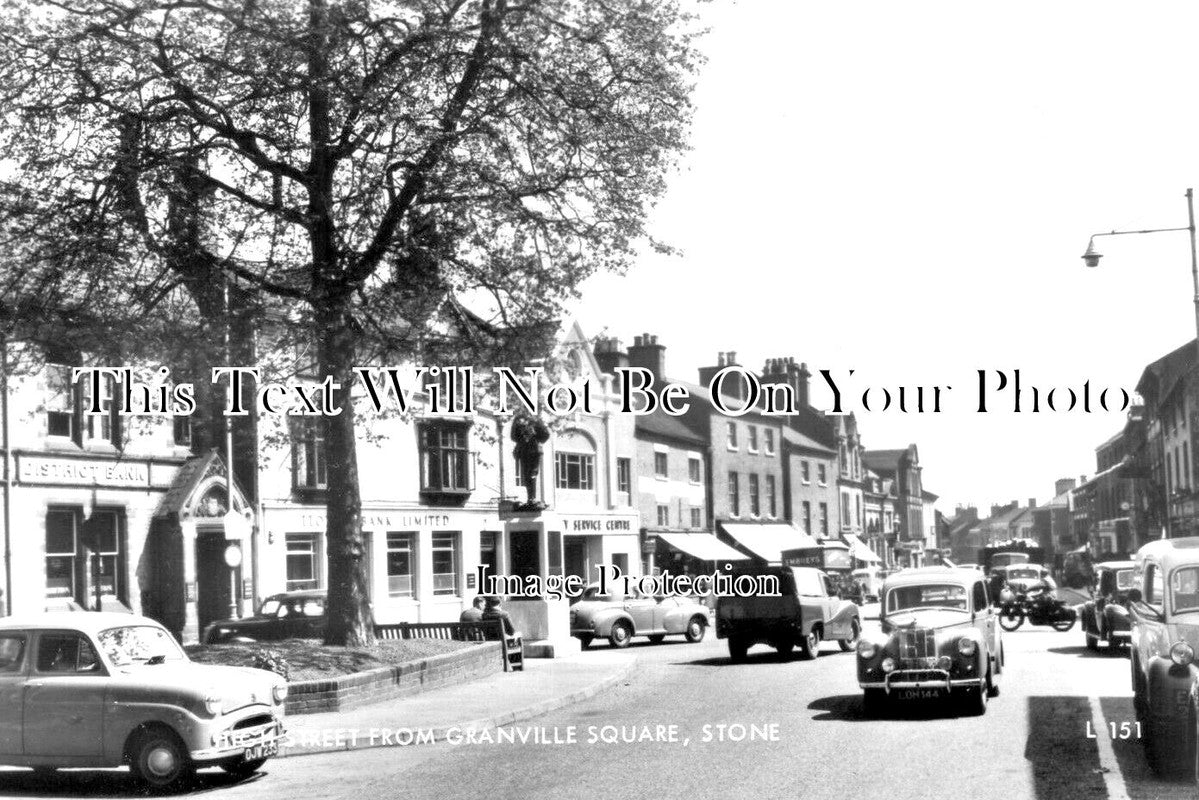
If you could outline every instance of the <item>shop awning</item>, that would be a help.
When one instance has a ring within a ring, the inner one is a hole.
[[[769,562],[781,562],[781,552],[788,549],[811,547],[819,547],[819,543],[812,537],[791,524],[741,524],[717,523],[722,530],[740,544],[759,557]]]
[[[673,547],[696,558],[706,561],[745,560],[749,557],[720,541],[711,533],[658,533],[658,537]]]
[[[858,560],[870,562],[880,562],[883,560],[855,535],[851,534],[847,534],[843,537],[849,545],[853,557]]]

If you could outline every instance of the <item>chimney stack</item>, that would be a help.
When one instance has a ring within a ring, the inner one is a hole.
[[[1055,497],[1076,488],[1076,483],[1074,478],[1065,478],[1055,481]]]
[[[627,362],[629,366],[645,368],[653,374],[656,384],[660,385],[665,379],[665,345],[658,345],[658,336],[645,333],[634,338],[634,344],[628,349]]]
[[[1037,507],[1037,502],[1035,498],[1028,498],[1028,508],[1032,509]]]
[[[706,389],[715,375],[723,369],[730,366],[741,366],[737,363],[735,351],[719,352],[716,366],[703,367],[699,368],[699,383]],[[724,396],[744,401],[746,394],[745,381],[735,375],[731,375],[722,382],[721,389]]]
[[[623,351],[620,340],[614,337],[597,339],[594,349],[594,355],[601,370],[608,374],[614,374],[617,367],[627,367],[629,363],[628,355]]]

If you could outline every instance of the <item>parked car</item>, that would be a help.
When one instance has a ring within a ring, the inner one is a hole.
[[[1087,649],[1097,650],[1100,642],[1105,640],[1112,649],[1128,643],[1131,638],[1131,623],[1127,606],[1127,592],[1133,587],[1135,562],[1131,561],[1111,561],[1094,564],[1095,578],[1091,599],[1084,604],[1081,618]]]
[[[226,619],[211,623],[205,629],[200,641],[207,644],[241,641],[275,641],[292,638],[319,638],[323,636],[326,622],[325,610],[326,592],[322,590],[307,590],[275,594],[264,599],[255,615],[240,619]]]
[[[1180,774],[1194,778],[1196,770],[1196,720],[1199,713],[1199,613],[1199,536],[1152,541],[1144,546],[1135,554],[1134,584],[1128,591],[1131,626],[1131,670],[1136,716],[1141,725],[1141,738],[1151,769],[1162,775]]]
[[[990,605],[984,577],[974,569],[931,567],[906,570],[891,577],[884,586],[880,610],[881,634],[863,635],[857,646],[857,673],[867,712],[875,715],[885,710],[892,699],[909,700],[954,699],[965,713],[980,715],[986,712],[988,698],[998,694],[999,679],[1004,667],[1003,645],[995,614]]]
[[[660,643],[669,635],[683,635],[688,642],[696,643],[703,640],[708,623],[708,608],[689,597],[657,598],[637,592],[626,596],[614,590],[604,594],[597,583],[586,588],[581,599],[570,607],[570,621],[571,635],[578,639],[585,649],[595,638],[607,638],[612,646],[619,648],[627,647],[634,636],[646,636],[651,643]]]
[[[767,644],[786,656],[799,644],[804,659],[816,659],[822,639],[836,639],[844,652],[852,650],[862,630],[859,607],[851,601],[842,599],[833,591],[828,577],[823,571],[809,567],[753,567],[739,572],[757,577],[776,577],[779,583],[780,595],[722,596],[717,599],[716,618],[716,637],[727,639],[730,656],[733,661],[744,660],[750,647],[756,644]]]
[[[171,789],[184,781],[195,767],[218,766],[233,774],[246,775],[255,771],[276,752],[282,732],[287,685],[278,675],[262,670],[192,663],[170,633],[158,623],[145,617],[111,612],[80,613],[56,612],[21,618],[0,618],[0,764],[46,770],[61,767],[112,767],[128,764],[135,775],[155,789]]]

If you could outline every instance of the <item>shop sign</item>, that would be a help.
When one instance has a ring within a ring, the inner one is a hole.
[[[634,533],[639,530],[637,523],[640,518],[630,517],[600,516],[581,516],[561,515],[564,525],[564,533],[573,534],[625,534]]]
[[[18,479],[24,483],[31,483],[141,488],[149,485],[149,464],[144,462],[85,460],[31,456],[18,454]]]
[[[375,512],[365,511],[362,514],[362,527],[366,530],[387,530],[394,531],[420,529],[447,529],[451,527],[451,515],[434,513]],[[299,515],[299,527],[306,530],[325,530],[327,526],[327,517],[324,513],[306,512]],[[467,527],[460,522],[456,527]]]

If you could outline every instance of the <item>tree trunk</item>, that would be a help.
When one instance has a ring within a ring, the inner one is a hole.
[[[340,386],[340,414],[325,416],[325,447],[327,463],[327,525],[326,530],[328,582],[326,645],[368,646],[374,643],[374,632],[365,572],[365,554],[361,523],[361,504],[356,454],[355,421],[350,388],[353,377],[351,371],[355,349],[353,334],[346,311],[339,309],[318,310],[317,320],[321,333],[319,353],[321,377],[331,376]]]

